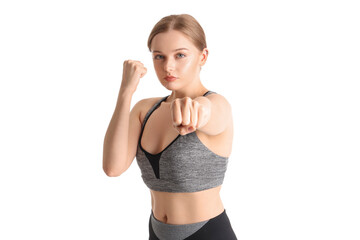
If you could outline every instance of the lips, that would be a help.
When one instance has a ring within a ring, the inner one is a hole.
[[[172,76],[169,76],[165,77],[165,80],[169,81],[173,81],[177,79],[176,77]]]

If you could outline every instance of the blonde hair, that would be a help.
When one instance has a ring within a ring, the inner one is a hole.
[[[148,38],[147,46],[151,53],[151,43],[153,39],[158,33],[167,32],[171,30],[176,30],[181,32],[188,37],[201,52],[205,48],[207,48],[206,37],[203,29],[195,18],[188,14],[181,14],[177,15],[172,15],[166,16],[161,19],[156,23],[151,32]]]

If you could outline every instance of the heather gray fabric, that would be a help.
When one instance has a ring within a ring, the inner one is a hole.
[[[138,143],[136,155],[137,162],[140,169],[142,178],[147,187],[153,190],[167,192],[196,192],[212,188],[221,185],[223,182],[225,173],[227,169],[228,157],[224,157],[216,154],[206,147],[197,136],[196,131],[190,133],[186,135],[179,135],[161,152],[155,155],[148,153],[141,145],[141,139],[145,125],[151,113],[159,107],[161,102],[167,99],[168,95],[156,103],[147,113],[144,119]],[[208,91],[203,96],[216,92]]]
[[[206,224],[209,220],[207,220],[200,222],[190,224],[186,224],[178,225],[164,223],[160,221],[155,218],[153,213],[151,210],[151,223],[153,230],[157,237],[161,240],[171,239],[172,240],[183,240],[193,234]]]

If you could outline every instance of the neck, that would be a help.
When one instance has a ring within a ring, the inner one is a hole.
[[[181,89],[175,90],[173,90],[171,94],[166,100],[166,102],[171,102],[177,98],[191,97],[189,98],[194,99],[197,97],[204,95],[208,90],[199,82],[199,84],[195,86],[189,85]]]

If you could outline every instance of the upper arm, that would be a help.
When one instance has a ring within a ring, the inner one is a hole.
[[[129,168],[133,161],[136,155],[138,140],[140,135],[141,129],[141,123],[140,119],[141,113],[145,103],[146,99],[141,99],[143,100],[138,101],[133,107],[130,113],[129,120],[128,144],[128,150],[125,168],[123,171],[124,172]]]

